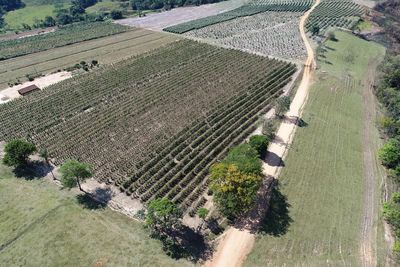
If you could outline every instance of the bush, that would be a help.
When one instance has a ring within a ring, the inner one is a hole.
[[[265,155],[270,140],[267,136],[263,135],[253,135],[255,136],[251,136],[249,141],[249,145],[257,151],[259,156],[261,156]]]
[[[379,158],[382,162],[382,164],[389,168],[393,168],[400,164],[400,141],[396,139],[392,138],[390,138],[379,151],[378,156],[379,154]]]
[[[112,19],[116,20],[124,18],[123,17],[123,15],[121,11],[119,10],[112,10],[110,14]]]
[[[228,164],[232,164],[236,166],[240,172],[247,174],[254,174],[258,175],[261,174],[261,163],[259,159],[259,155],[257,151],[253,147],[248,144],[243,144],[238,146],[231,149],[228,154],[223,161],[223,163]]]

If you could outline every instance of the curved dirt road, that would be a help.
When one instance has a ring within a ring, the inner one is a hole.
[[[307,59],[305,59],[303,76],[300,85],[292,102],[289,110],[286,115],[287,119],[282,122],[277,132],[275,141],[271,143],[268,149],[268,154],[274,157],[267,157],[263,165],[263,174],[267,177],[272,177],[277,178],[280,172],[282,167],[271,160],[271,158],[284,158],[291,143],[297,127],[296,125],[297,119],[301,117],[302,112],[308,97],[309,86],[311,81],[312,74],[315,64],[314,52],[304,30],[305,23],[309,15],[320,2],[320,0],[316,0],[314,4],[301,18],[299,25],[299,29],[307,51]],[[211,260],[205,263],[205,267],[226,267],[241,266],[246,257],[250,253],[255,241],[255,235],[248,230],[241,230],[232,226],[224,235],[217,248],[216,252]]]

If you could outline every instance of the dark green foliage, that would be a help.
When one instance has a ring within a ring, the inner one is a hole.
[[[388,85],[389,86],[397,89],[400,90],[400,69],[399,69],[395,71],[386,75],[386,78]]]
[[[83,191],[81,187],[81,182],[93,176],[91,169],[91,166],[87,164],[79,162],[80,161],[74,160],[68,160],[60,167],[60,171],[62,175],[61,180],[62,185],[67,188],[71,188],[76,186],[77,184],[81,191]]]
[[[14,139],[16,140],[12,140],[7,143],[4,150],[5,154],[3,159],[3,163],[9,166],[17,166],[26,164],[30,155],[34,153],[36,150],[36,148],[34,144],[18,139]]]
[[[251,136],[249,141],[249,145],[255,149],[258,153],[260,157],[261,156],[265,154],[270,140],[267,136],[263,135],[253,135],[255,136]]]
[[[312,35],[318,35],[320,31],[320,27],[316,25],[314,25],[311,27],[311,31]]]
[[[0,9],[1,9],[5,11],[10,11],[24,7],[26,5],[20,0],[0,0]]]
[[[394,193],[393,193],[390,200],[384,204],[383,209],[383,214],[386,221],[390,224],[391,224],[394,229],[394,231],[396,235],[396,240],[397,238],[394,248],[395,253],[400,253],[400,240],[399,242],[400,236],[400,192],[396,192]]]
[[[222,0],[171,0],[167,1],[161,0],[130,0],[130,4],[133,10],[149,10],[164,9],[168,10],[172,8],[177,7],[193,5],[199,5],[213,3],[219,2]]]
[[[393,139],[389,139],[379,151],[379,157],[383,164],[384,165],[389,168],[393,168],[400,164],[400,141],[396,139],[392,138]]]
[[[254,174],[258,175],[261,174],[261,164],[259,158],[259,154],[256,149],[255,149],[249,144],[242,144],[231,149],[228,154],[223,161],[223,163],[228,164],[232,164],[238,167],[238,170],[246,174]]]
[[[122,11],[118,10],[112,10],[110,14],[112,19],[116,20],[124,18],[123,17]]]

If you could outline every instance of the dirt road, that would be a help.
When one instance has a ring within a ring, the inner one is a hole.
[[[311,82],[312,74],[315,64],[314,52],[311,45],[308,40],[304,28],[305,23],[309,15],[320,2],[320,0],[316,0],[313,6],[301,17],[299,25],[301,36],[305,44],[308,56],[305,62],[303,76],[300,85],[292,102],[289,110],[286,115],[287,119],[282,122],[277,132],[275,140],[270,144],[265,162],[263,164],[263,174],[270,179],[271,176],[277,178],[282,168],[281,161],[285,156],[290,145],[297,127],[296,123],[298,118],[300,118],[308,97],[309,86]],[[216,252],[211,260],[205,263],[205,267],[224,267],[241,266],[246,257],[250,252],[255,241],[255,235],[248,230],[243,230],[233,227],[226,232],[224,237],[218,246]]]

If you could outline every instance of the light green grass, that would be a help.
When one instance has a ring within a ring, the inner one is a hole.
[[[119,2],[105,1],[101,2],[99,2],[94,5],[90,7],[86,8],[86,13],[91,14],[95,13],[110,12],[113,10],[117,10],[120,9],[120,5]]]
[[[38,20],[43,20],[47,16],[54,16],[54,12],[55,8],[53,5],[40,5],[36,6],[27,6],[21,9],[16,10],[8,12],[5,16],[5,21],[8,28],[13,29],[22,29],[22,24],[24,23],[31,26]]]
[[[319,67],[302,120],[309,125],[298,129],[285,163],[285,167],[279,179],[281,193],[288,198],[290,220],[281,215],[281,221],[273,222],[278,216],[268,217],[270,224],[282,225],[287,227],[287,231],[278,232],[281,236],[266,234],[259,236],[252,252],[247,259],[245,266],[360,266],[359,240],[363,202],[363,186],[362,137],[363,123],[362,80],[366,74],[368,63],[371,59],[384,56],[384,47],[362,40],[343,32],[336,32],[337,42],[330,41],[326,44],[329,49],[325,52],[326,62],[318,62]]]
[[[160,242],[149,238],[148,233],[141,224],[107,208],[94,210],[87,209],[78,204],[74,195],[69,191],[61,190],[56,186],[40,180],[27,181],[13,177],[11,170],[0,165],[0,266],[91,266],[97,262],[107,263],[103,266],[186,266],[191,264],[182,260],[176,261],[168,257],[162,250]],[[8,242],[7,246],[1,247]]]

